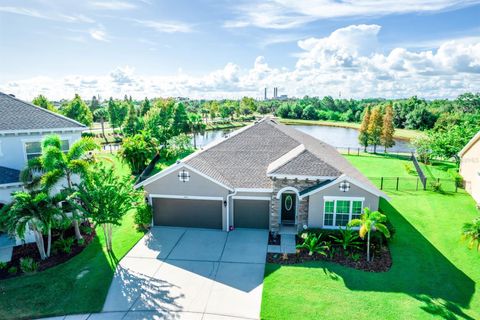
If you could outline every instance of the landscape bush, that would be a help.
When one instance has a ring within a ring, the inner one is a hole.
[[[152,208],[149,204],[145,203],[144,204],[137,206],[134,218],[134,221],[136,225],[144,229],[146,229],[151,225],[152,221]]]
[[[37,271],[39,267],[39,263],[34,260],[34,259],[30,257],[20,258],[20,268],[22,271],[23,272],[29,274],[29,273],[33,273]]]
[[[54,252],[62,252],[66,254],[70,254],[72,250],[72,247],[75,241],[75,238],[71,237],[66,238],[60,237],[60,238],[56,240],[53,244]]]

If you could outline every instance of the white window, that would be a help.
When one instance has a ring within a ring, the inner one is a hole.
[[[362,215],[364,198],[354,198],[340,197],[336,198],[328,197],[324,197],[324,227],[336,228],[345,226],[353,219],[360,218],[361,213]]]
[[[40,156],[42,152],[42,146],[41,148],[42,142],[40,141],[31,141],[29,142],[25,142],[25,152],[27,160],[29,160]],[[69,149],[69,140],[61,140],[62,146],[61,145],[62,149],[63,152],[67,152]]]

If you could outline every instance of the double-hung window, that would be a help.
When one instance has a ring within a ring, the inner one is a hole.
[[[42,152],[41,141],[32,141],[28,142],[25,142],[25,152],[27,160],[28,160],[41,156]],[[69,140],[61,140],[61,144],[62,150],[63,152],[67,152],[69,149]]]
[[[364,198],[334,197],[324,197],[324,226],[334,228],[343,227],[347,225],[352,219],[358,219],[362,213],[363,207]]]

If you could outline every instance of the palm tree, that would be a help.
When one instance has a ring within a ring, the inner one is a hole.
[[[205,125],[202,120],[201,116],[197,114],[193,113],[189,113],[188,116],[188,123],[190,131],[193,135],[194,148],[196,149],[196,135],[197,133],[202,131],[205,129]]]
[[[469,248],[473,248],[475,246],[478,252],[479,249],[480,251],[480,218],[475,218],[472,223],[466,223],[463,225],[462,232],[462,238],[465,239],[469,239]]]
[[[94,116],[100,120],[102,132],[103,137],[106,143],[108,143],[108,141],[106,137],[105,132],[104,124],[106,119],[108,119],[109,116],[108,111],[106,108],[102,107],[94,111]]]
[[[93,159],[88,157],[87,153],[99,148],[92,138],[83,138],[77,141],[70,147],[69,151],[65,152],[62,149],[62,144],[58,135],[46,136],[42,143],[42,153],[40,157],[32,159],[28,162],[27,167],[22,171],[21,176],[24,183],[27,183],[27,187],[35,188],[39,185],[47,190],[51,190],[55,186],[66,181],[66,183],[63,187],[70,191],[74,191],[74,178],[80,176],[81,179],[87,175],[89,166]],[[78,223],[79,217],[74,209],[72,220],[74,226],[76,239],[78,240],[82,239]]]
[[[368,208],[364,208],[364,213],[362,214],[360,219],[354,219],[350,221],[349,226],[360,226],[359,235],[363,240],[367,234],[367,261],[370,261],[370,244],[371,232],[379,231],[385,235],[385,237],[390,238],[390,233],[388,229],[384,223],[387,219],[385,215],[384,215],[378,211],[372,211]]]
[[[0,212],[4,224],[9,233],[16,233],[23,240],[28,227],[33,231],[41,259],[43,260],[49,257],[51,252],[51,230],[54,225],[67,218],[65,214],[59,206],[59,203],[65,199],[64,194],[60,193],[52,197],[49,196],[48,192],[43,190],[39,191],[29,191],[31,192],[20,191],[13,193],[13,202],[1,209]],[[47,235],[47,247],[46,252],[43,235]]]

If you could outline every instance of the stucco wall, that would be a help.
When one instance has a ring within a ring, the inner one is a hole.
[[[309,196],[308,217],[308,227],[313,228],[319,228],[323,227],[323,221],[324,199],[323,197],[327,196],[344,197],[361,197],[365,198],[363,205],[365,207],[367,207],[374,211],[378,209],[379,201],[379,197],[357,186],[350,182],[350,190],[346,192],[340,191],[338,182],[330,187]]]
[[[82,137],[80,132],[75,132],[73,133],[56,133],[34,134],[24,134],[16,136],[0,136],[0,166],[2,166],[19,170],[23,169],[25,166],[27,161],[24,146],[25,142],[40,141],[46,136],[53,134],[58,134],[62,140],[70,140],[70,145]]]
[[[470,193],[477,203],[478,205],[480,202],[480,142],[477,142],[464,154],[461,160],[460,169],[460,173],[465,181],[465,190]]]

